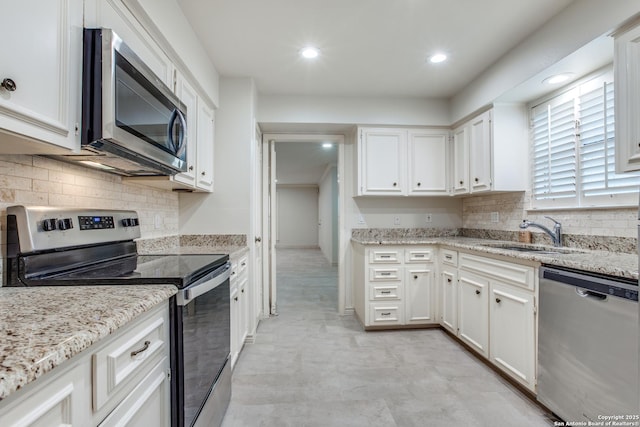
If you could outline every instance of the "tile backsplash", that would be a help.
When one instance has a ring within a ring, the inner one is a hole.
[[[637,207],[626,207],[602,209],[548,210],[538,212],[534,210],[526,210],[528,194],[523,192],[470,197],[463,199],[463,228],[470,229],[487,229],[517,231],[521,222],[524,218],[549,226],[553,224],[544,216],[550,216],[562,223],[563,233],[576,235],[607,236],[633,238],[637,238]],[[492,222],[491,212],[499,212],[498,222]],[[536,233],[540,231],[530,227],[531,232]]]
[[[6,208],[12,205],[27,205],[73,207],[87,207],[136,210],[140,217],[141,231],[142,237],[155,237],[178,233],[179,202],[177,193],[155,189],[127,182],[119,176],[39,156],[23,155],[1,155],[0,160],[0,215],[3,231],[5,222]]]

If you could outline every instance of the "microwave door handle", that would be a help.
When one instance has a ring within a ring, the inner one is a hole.
[[[166,148],[170,148],[175,152],[176,145],[174,140],[173,133],[173,128],[175,124],[175,122],[178,118],[178,110],[174,109],[170,117],[167,127],[167,134],[169,145],[170,146]]]
[[[176,147],[176,156],[182,159],[182,155],[186,148],[187,125],[186,120],[183,114],[180,110],[177,109],[173,111],[178,114],[176,115],[180,121],[181,126],[181,130],[179,138],[180,139]]]

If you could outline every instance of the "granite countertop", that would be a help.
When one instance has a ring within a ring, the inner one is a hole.
[[[249,246],[218,246],[214,247],[204,246],[181,246],[173,253],[182,254],[213,254],[222,253],[229,254],[229,258],[236,258],[241,256],[249,251]]]
[[[518,245],[518,242],[462,237],[445,236],[443,237],[415,237],[380,239],[352,238],[353,242],[365,245],[408,245],[412,244],[431,245],[439,245],[456,249],[468,250],[547,264],[567,267],[597,273],[638,280],[638,255],[634,254],[604,251],[567,248],[559,248],[564,253],[554,253],[520,252],[485,245],[494,245],[507,244]],[[556,248],[536,245],[552,251]]]
[[[19,288],[13,287],[0,287],[0,312],[4,314],[0,319],[0,399],[2,399],[66,361],[115,331],[143,313],[174,295],[178,291],[173,285],[160,285],[134,286],[71,286]]]

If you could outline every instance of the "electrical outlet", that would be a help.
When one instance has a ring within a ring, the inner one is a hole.
[[[365,224],[365,220],[362,214],[358,214],[357,219],[357,223],[363,225]]]
[[[154,221],[154,228],[156,229],[160,229],[162,224],[162,219],[160,214],[155,214]]]
[[[400,225],[401,221],[400,222],[400,218],[399,216],[395,216],[394,219],[394,225]]]
[[[433,221],[433,217],[431,213],[427,213],[425,217],[426,224],[427,223],[431,223]]]
[[[498,223],[499,221],[499,212],[491,212],[491,222],[494,223]]]

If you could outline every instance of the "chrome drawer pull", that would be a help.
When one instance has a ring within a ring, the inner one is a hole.
[[[143,346],[141,349],[137,350],[131,352],[131,357],[134,357],[148,349],[151,343],[149,340],[145,341]]]
[[[383,276],[390,276],[391,274],[391,272],[381,272],[380,275]]]
[[[475,290],[475,294],[478,295],[481,293],[480,290]]]
[[[381,294],[389,294],[392,292],[390,291],[381,291]]]
[[[389,316],[392,314],[389,312],[385,313],[381,313],[381,316]]]

